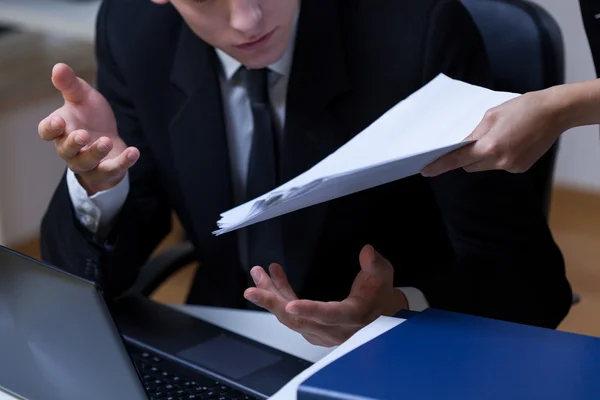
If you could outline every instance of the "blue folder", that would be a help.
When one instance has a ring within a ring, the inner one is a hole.
[[[303,382],[298,389],[298,400],[350,399],[355,400],[377,399],[406,400],[442,399],[479,400],[600,400],[600,339],[586,336],[432,309],[428,309],[409,318],[401,324],[333,362]]]

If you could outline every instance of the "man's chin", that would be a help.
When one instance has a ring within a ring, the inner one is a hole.
[[[284,51],[280,52],[272,52],[261,54],[254,54],[238,53],[236,59],[248,68],[257,69],[264,68],[276,62],[282,58]]]

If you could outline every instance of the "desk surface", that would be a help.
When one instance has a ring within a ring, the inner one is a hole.
[[[0,23],[31,31],[68,36],[89,41],[94,40],[96,16],[102,0],[77,1],[69,0],[0,0]]]
[[[313,345],[308,342],[298,333],[281,324],[273,314],[261,311],[236,310],[198,306],[173,306],[175,308],[188,313],[200,319],[207,321],[236,333],[272,347],[315,363],[333,350],[332,349]]]
[[[279,322],[274,315],[266,312],[258,311],[235,310],[197,306],[173,306],[173,307],[196,317],[257,341],[307,360],[315,362],[330,353],[332,349],[311,345],[299,334],[291,330]],[[12,396],[0,392],[0,400],[15,400]]]

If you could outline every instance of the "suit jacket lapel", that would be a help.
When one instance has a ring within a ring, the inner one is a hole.
[[[213,49],[202,41],[184,24],[170,78],[172,85],[168,102],[174,117],[169,128],[174,162],[201,248],[200,258],[210,268],[200,268],[203,274],[192,289],[196,296],[193,301],[224,306],[240,306],[238,302],[227,299],[238,299],[243,302],[242,294],[247,282],[241,274],[236,234],[213,236],[220,213],[234,206],[229,160],[218,75],[218,62]],[[338,19],[338,7],[336,1],[303,0],[298,24],[293,63],[288,88],[282,162],[282,177],[286,181],[304,172],[345,143],[349,135],[341,129],[340,119],[330,104],[349,89],[344,61],[341,32]],[[297,291],[301,288],[316,251],[327,204],[322,204],[283,216],[285,256],[285,267],[291,284]],[[223,279],[229,283],[221,287],[215,279]]]
[[[339,118],[344,116],[336,116],[332,102],[349,90],[349,85],[344,62],[341,31],[338,18],[338,7],[335,1],[303,0],[298,24],[293,63],[288,88],[286,115],[286,125],[283,145],[282,168],[283,180],[287,181],[306,171],[345,143],[348,138],[348,133],[343,131]],[[291,285],[297,290],[301,289],[307,272],[313,261],[327,207],[325,203],[282,216],[284,236],[286,271]]]
[[[187,208],[194,223],[195,235],[199,241],[199,254],[202,265],[198,270],[199,274],[192,289],[190,301],[223,306],[236,307],[243,299],[243,291],[246,285],[239,262],[236,234],[215,237],[212,233],[217,227],[216,223],[221,213],[234,206],[227,140],[224,123],[219,78],[219,66],[214,49],[199,39],[184,23],[170,76],[171,87],[168,102],[173,117],[169,129],[173,158]]]

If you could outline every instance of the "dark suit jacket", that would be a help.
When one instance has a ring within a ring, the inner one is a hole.
[[[43,257],[57,266],[98,281],[110,297],[130,287],[141,265],[170,228],[170,210],[175,210],[197,250],[201,263],[188,302],[242,308],[249,278],[240,266],[235,234],[213,236],[220,213],[233,207],[228,156],[217,75],[218,65],[214,50],[194,35],[171,6],[157,6],[146,0],[105,0],[99,15],[97,35],[98,87],[110,102],[116,114],[119,132],[126,142],[141,149],[141,159],[130,171],[131,191],[107,246],[99,246],[75,220],[64,179],[60,183],[42,223]],[[527,174],[515,175],[503,172],[468,174],[460,170],[432,179],[416,176],[282,216],[289,279],[300,297],[316,300],[340,300],[346,297],[359,270],[358,256],[362,245],[371,244],[395,265],[395,285],[419,287],[434,307],[555,328],[570,308],[571,292],[564,271],[563,259],[550,233],[538,196],[533,190]],[[484,85],[489,84],[488,67],[481,39],[465,9],[455,0],[303,0],[289,88],[282,160],[285,180],[297,176],[353,137],[390,108],[442,72],[457,79]]]
[[[595,17],[596,15],[600,14],[600,0],[580,0],[580,9],[584,26],[589,43],[595,68],[596,75],[600,78],[600,20]]]

